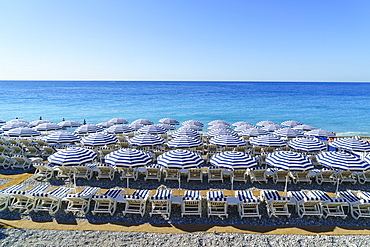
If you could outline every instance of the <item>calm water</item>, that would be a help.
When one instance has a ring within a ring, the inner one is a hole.
[[[316,127],[335,132],[339,135],[355,135],[370,136],[370,83],[343,83],[243,82],[172,82],[72,81],[0,81],[1,91],[1,105],[0,118],[8,121],[17,117],[31,121],[36,120],[40,117],[57,123],[64,119],[82,122],[85,118],[88,123],[98,123],[106,121],[114,117],[121,117],[131,121],[140,118],[147,118],[155,122],[162,118],[167,117],[175,118],[179,121],[194,119],[207,123],[213,120],[220,119],[225,120],[231,123],[238,121],[247,121],[253,124],[263,120],[270,120],[280,123],[286,120],[296,120]]]

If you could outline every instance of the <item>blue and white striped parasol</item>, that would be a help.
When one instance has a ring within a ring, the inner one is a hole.
[[[129,125],[128,126],[135,130],[137,130],[145,126],[146,125],[136,122],[138,123],[132,123]]]
[[[244,146],[248,143],[247,142],[237,137],[229,135],[218,135],[220,136],[216,136],[210,139],[210,144],[216,145],[219,146],[226,146],[231,147]]]
[[[104,128],[108,128],[115,125],[114,123],[107,121],[109,122],[102,122],[97,124],[97,126],[103,127]]]
[[[268,154],[266,158],[266,163],[271,166],[273,166],[279,169],[294,171],[305,171],[314,169],[314,165],[310,159],[304,155],[299,153],[288,151],[279,151]]]
[[[193,137],[185,136],[179,136],[181,137],[177,137],[171,140],[167,143],[168,147],[173,148],[188,148],[197,147],[203,145],[203,144],[200,140]]]
[[[134,131],[134,129],[129,126],[125,125],[118,124],[114,125],[110,127],[105,130],[106,132],[112,134],[116,134],[129,133]]]
[[[202,129],[202,126],[196,125],[197,124],[192,124],[188,123],[190,124],[185,124],[181,127],[178,129],[182,129],[185,128],[194,130],[199,131],[203,130]]]
[[[104,130],[102,127],[92,124],[85,124],[87,125],[83,125],[77,128],[74,132],[74,133],[78,134],[82,134],[95,133],[100,132]]]
[[[20,127],[9,130],[4,134],[10,137],[27,137],[40,136],[41,134],[41,133],[33,129],[26,127]],[[4,128],[3,130],[5,130]]]
[[[8,122],[10,121],[6,122],[6,124],[2,126],[2,129],[5,131],[17,128],[26,127],[30,124],[29,123],[20,121],[18,121]]]
[[[175,131],[172,135],[173,138],[175,138],[183,136],[187,136],[197,138],[201,135],[196,131],[190,129],[184,128],[183,129],[179,129]]]
[[[109,122],[110,122],[114,124],[127,124],[128,122],[128,120],[121,118],[114,118],[108,121]]]
[[[187,125],[192,124],[202,127],[205,125],[199,121],[195,120],[188,120],[183,122],[182,121],[182,125]]]
[[[246,169],[256,167],[258,164],[255,158],[243,152],[227,151],[228,152],[217,153],[211,157],[210,162],[213,166],[216,166],[222,168],[233,170],[242,169]]]
[[[211,125],[206,129],[210,130],[215,129],[225,129],[232,130],[232,129],[229,125],[221,124],[213,124],[215,125]]]
[[[38,125],[45,123],[51,123],[51,121],[47,120],[38,120],[30,122],[28,126],[26,127],[36,127]]]
[[[159,126],[155,125],[147,125],[145,126],[144,126],[139,129],[138,128],[138,133],[143,134],[164,134],[168,131],[167,130]]]
[[[47,123],[42,123],[33,128],[35,130],[40,131],[44,131],[59,130],[63,128],[57,124],[53,123],[49,123],[51,122]]]
[[[300,131],[289,128],[284,128],[282,129],[276,130],[273,134],[276,136],[286,138],[291,138],[300,137],[304,135],[300,132]]]
[[[315,129],[304,133],[304,135],[308,136],[323,137],[334,137],[337,136],[333,133],[325,130],[319,129]]]
[[[121,149],[110,153],[105,156],[105,162],[113,166],[120,167],[136,168],[145,166],[151,164],[152,160],[152,158],[146,153],[139,150],[131,149]]]
[[[283,127],[281,125],[275,124],[270,124],[272,125],[267,125],[262,127],[261,129],[265,130],[269,132],[271,132],[282,129]]]
[[[80,142],[81,138],[81,137],[69,132],[56,132],[45,137],[44,140],[49,143],[69,143]]]
[[[159,123],[164,124],[175,125],[179,125],[180,123],[176,120],[172,118],[162,118],[164,119],[160,119],[159,122]]]
[[[212,126],[213,125],[224,125],[229,126],[231,125],[227,122],[223,120],[215,120],[210,122],[207,124]]]
[[[71,120],[65,120],[67,121],[63,121],[57,124],[64,128],[71,127],[80,127],[81,125],[81,124],[75,121]]]
[[[234,130],[234,131],[241,132],[245,131],[251,128],[255,128],[255,126],[252,126],[254,125],[247,123],[249,124],[243,124],[235,127]]]
[[[147,147],[160,145],[164,144],[165,140],[162,138],[154,135],[148,134],[139,134],[141,135],[137,135],[127,141],[131,144],[130,145],[136,146]]]
[[[163,128],[168,131],[169,130],[174,130],[177,128],[173,125],[167,124],[158,124],[155,126],[159,126]]]
[[[167,152],[159,156],[158,155],[157,161],[158,165],[159,165],[166,168],[179,169],[184,169],[195,168],[201,166],[204,162],[203,158],[197,154],[193,152],[186,150],[173,150],[168,152]]]
[[[294,120],[287,120],[289,121],[285,121],[281,123],[282,126],[291,127],[291,128],[297,126],[297,125],[301,125],[303,124],[299,122]]]
[[[347,170],[356,172],[357,171],[365,171],[370,169],[370,164],[360,159],[359,156],[352,154],[344,152],[343,152],[329,151],[331,152],[326,152],[318,154],[317,156],[317,160],[321,165],[332,168],[332,169],[343,170]]]
[[[310,152],[317,152],[322,151],[327,149],[327,145],[324,143],[316,139],[302,138],[296,138],[288,142],[288,145],[292,148],[297,151]]]
[[[276,137],[268,135],[262,135],[264,136],[260,136],[253,138],[250,139],[250,143],[255,146],[270,147],[282,147],[287,145],[284,141]]]
[[[92,150],[76,147],[74,148],[70,148],[62,150],[59,151],[48,157],[48,159],[49,163],[62,166],[75,166],[91,162],[96,158],[97,154]]]
[[[370,150],[370,145],[364,141],[359,139],[351,138],[338,138],[334,140],[333,141],[330,145],[334,147],[346,150],[352,151],[365,152],[369,152]]]
[[[297,125],[292,128],[296,130],[308,131],[316,129],[315,127],[309,125],[303,124],[301,125]]]
[[[237,127],[239,126],[244,125],[249,125],[254,126],[250,123],[245,121],[238,121],[240,122],[236,122],[231,125]]]
[[[84,138],[82,138],[81,143],[86,146],[102,146],[114,144],[118,142],[118,138],[115,136],[110,134],[102,133],[93,133]]]
[[[272,121],[266,120],[265,121],[261,121],[256,124],[256,126],[260,126],[263,127],[269,125],[276,124],[278,124]]]
[[[269,134],[268,131],[257,128],[255,128],[253,127],[241,132],[241,135],[244,136],[255,137],[263,135],[267,135]]]
[[[145,125],[152,125],[154,124],[151,120],[147,119],[138,119],[132,122],[133,123],[137,123]]]
[[[229,135],[237,137],[238,136],[237,133],[231,130],[225,129],[214,129],[209,131],[208,130],[207,135],[213,137],[220,135]]]

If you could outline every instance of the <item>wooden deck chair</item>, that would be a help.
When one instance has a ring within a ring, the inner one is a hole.
[[[223,178],[222,171],[224,170],[216,167],[210,167],[208,170],[208,184],[211,181],[219,181],[223,182]]]
[[[322,207],[321,203],[321,199],[317,197],[309,196],[306,192],[302,191],[292,191],[288,192],[289,196],[294,198],[296,203],[295,204],[296,210],[298,214],[302,219],[304,215],[309,215],[318,216],[320,219],[323,215]]]
[[[130,214],[140,214],[142,218],[143,217],[145,213],[147,200],[151,194],[151,190],[135,190],[135,192],[131,195],[124,195],[125,203],[126,201],[124,212],[123,210],[123,215]]]
[[[185,191],[183,198],[182,196],[181,207],[181,215],[182,217],[185,215],[199,215],[201,218],[202,210],[202,206],[201,191]]]
[[[146,167],[146,174],[144,178],[145,182],[146,181],[150,179],[154,179],[160,181],[161,177],[161,167],[157,165],[151,165]]]
[[[34,195],[38,193],[43,193],[51,189],[50,185],[39,185],[34,187],[27,191],[15,191],[10,193],[11,201],[9,206],[7,207],[12,211],[16,209],[21,210],[25,210],[25,214],[26,213],[30,212],[34,208],[36,199],[35,199]]]
[[[100,187],[84,187],[81,192],[74,194],[69,194],[61,200],[68,203],[65,212],[70,212],[74,213],[81,212],[86,214],[90,207],[91,198],[97,193],[100,191]]]
[[[223,217],[221,216],[228,217],[228,213],[227,212],[228,206],[227,199],[224,195],[223,191],[208,191],[207,194],[207,207],[208,217],[212,216],[216,216]]]
[[[91,200],[95,201],[94,210],[93,208],[92,214],[94,215],[97,213],[106,213],[112,215],[115,213],[117,206],[117,198],[122,194],[123,190],[121,189],[108,189],[104,194],[98,195],[93,195]]]
[[[102,179],[108,178],[109,179],[112,181],[114,178],[116,170],[116,168],[117,167],[106,164],[97,164],[95,168],[97,169],[98,173],[96,177],[97,180]]]
[[[251,182],[253,184],[254,182],[258,182],[260,183],[265,182],[267,185],[268,180],[266,176],[266,172],[267,170],[268,169],[259,167],[257,168],[253,168],[248,170],[248,174]]]
[[[261,218],[258,207],[260,203],[260,199],[259,199],[253,195],[252,191],[237,191],[236,190],[235,195],[239,200],[238,205],[238,209],[239,215],[241,218],[246,217],[256,217]]]
[[[340,171],[336,173],[335,172],[333,176],[335,180],[337,180],[341,185],[344,182],[348,182],[354,184],[356,184],[357,180],[356,176],[355,176],[354,172],[350,171]]]
[[[248,179],[248,175],[247,170],[233,170],[232,173],[231,178],[234,183],[234,181],[238,181],[245,182],[246,183]]]
[[[324,169],[326,168],[322,169],[320,173],[316,174],[316,183],[321,185],[322,183],[327,182],[332,183],[334,186],[337,182],[334,176],[335,171],[334,170]]]
[[[171,190],[157,190],[156,194],[150,198],[151,202],[151,209],[150,216],[152,216],[154,214],[166,215],[169,217],[170,217],[171,209],[171,199],[173,191]]]
[[[262,191],[261,192],[261,196],[262,200],[266,203],[267,209],[268,214],[270,218],[273,216],[277,217],[278,216],[285,216],[290,217],[291,215],[289,212],[288,208],[288,204],[291,200],[290,197],[284,197],[279,195],[278,191],[274,190],[264,190]]]
[[[34,207],[32,210],[37,212],[44,211],[49,212],[49,214],[54,215],[59,209],[61,205],[62,201],[62,200],[67,194],[71,193],[75,193],[75,189],[71,188],[61,187],[59,187],[50,192],[44,193],[37,193],[33,195],[36,200],[35,199]]]
[[[74,175],[75,170],[74,170],[72,166],[57,166],[56,168],[57,172],[56,177],[58,179],[72,179]]]
[[[138,170],[136,168],[124,167],[120,167],[116,169],[121,173],[120,180],[129,179],[134,179],[136,181],[138,178]]]
[[[366,182],[370,182],[370,170],[367,171],[356,173],[358,181],[361,184],[365,184]]]
[[[178,169],[173,169],[165,168],[163,169],[164,175],[164,181],[171,180],[181,181],[180,180],[180,170]]]
[[[74,171],[74,175],[76,179],[81,178],[88,180],[90,180],[92,178],[94,171],[95,165],[82,165],[78,166],[74,166],[72,167]]]
[[[370,198],[366,199],[367,198],[362,198],[356,195],[354,192],[350,191],[339,191],[336,195],[345,200],[346,200],[349,206],[351,214],[354,219],[358,219],[361,218],[359,217],[370,218]]]
[[[26,189],[27,187],[24,185],[12,185],[4,189],[0,190],[0,211],[6,210],[9,204],[11,199],[10,194],[15,192],[18,191],[22,191]]]
[[[36,168],[35,172],[33,176],[34,179],[40,179],[38,178],[47,179],[51,179],[53,176],[55,172],[57,172],[56,166],[52,165],[54,164],[36,163],[32,163],[33,167]]]
[[[189,169],[188,170],[188,175],[187,182],[189,182],[191,180],[198,180],[202,182],[203,182],[203,172],[201,168],[191,168]]]
[[[278,169],[274,171],[272,175],[273,182],[276,184],[279,182],[286,182],[287,178],[289,183],[292,181],[291,180],[289,176],[289,172],[288,170],[284,170]]]
[[[41,162],[43,160],[39,158],[28,158],[22,155],[16,155],[12,156],[12,159],[16,161],[12,163],[11,167],[12,169],[19,168],[26,170],[30,168],[32,166],[32,162],[33,163]]]
[[[308,192],[308,195],[311,196],[319,198],[322,202],[323,214],[324,218],[326,218],[330,216],[337,217],[342,217],[344,220],[347,216],[344,212],[343,205],[347,204],[346,203],[345,199],[339,198],[335,198],[331,197],[326,193],[322,191],[318,190],[312,190]]]
[[[2,168],[6,169],[10,168],[12,164],[15,161],[13,160],[9,157],[5,155],[0,155],[0,167],[4,167]]]
[[[311,172],[309,171],[303,171],[299,172],[290,172],[289,175],[292,179],[294,184],[305,182],[306,182],[310,184],[312,183],[311,177],[307,175]]]

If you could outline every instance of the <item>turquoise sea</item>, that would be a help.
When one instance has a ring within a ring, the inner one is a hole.
[[[146,118],[156,122],[160,119],[166,117],[174,118],[181,122],[187,120],[194,119],[207,123],[213,120],[221,119],[229,122],[246,121],[254,124],[263,120],[269,120],[280,123],[286,120],[296,120],[315,127],[334,132],[341,136],[352,135],[370,136],[370,83],[268,82],[260,82],[162,81],[0,81],[1,91],[1,104],[0,119],[9,120],[17,117],[31,121],[43,118],[57,123],[64,119],[82,122],[85,118],[87,123],[98,123],[107,121],[115,117],[120,117],[131,121],[141,118]]]

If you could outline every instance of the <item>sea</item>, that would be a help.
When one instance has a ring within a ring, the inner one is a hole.
[[[220,119],[232,123],[240,121],[245,121],[254,124],[260,121],[269,120],[279,123],[288,120],[295,120],[322,129],[334,132],[339,136],[370,136],[370,83],[316,82],[279,82],[201,81],[88,81],[0,81],[1,90],[0,95],[1,102],[0,119],[7,121],[17,118],[32,121],[42,118],[57,123],[63,119],[94,124],[104,122],[117,117],[126,119],[131,122],[141,118],[149,119],[156,123],[163,118],[173,118],[181,122],[192,119],[200,121],[206,124],[211,121]]]

